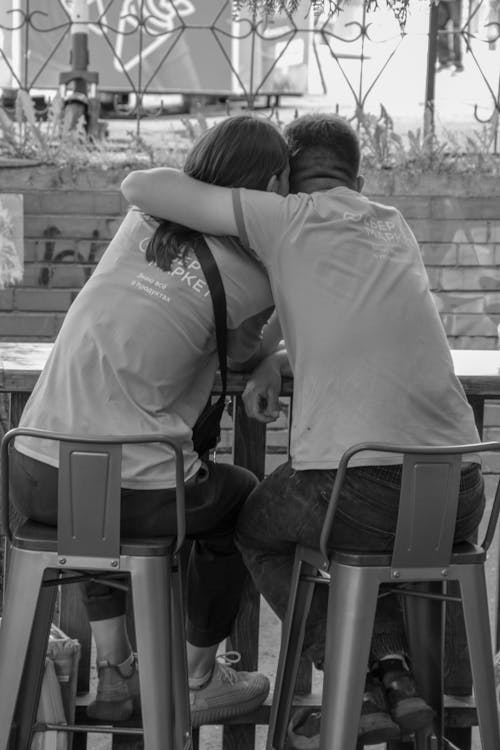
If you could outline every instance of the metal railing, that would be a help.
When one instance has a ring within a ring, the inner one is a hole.
[[[497,154],[500,107],[500,0],[446,0],[430,5],[422,0],[412,2],[404,30],[390,10],[367,11],[362,0],[350,0],[339,15],[328,11],[315,17],[306,0],[293,17],[286,12],[272,18],[234,14],[230,0],[87,0],[88,19],[75,21],[72,12],[79,0],[3,0],[0,12],[0,86],[4,89],[23,89],[31,92],[57,89],[68,70],[74,31],[88,32],[89,67],[98,74],[100,99],[123,115],[136,117],[138,133],[143,116],[165,112],[162,96],[180,93],[186,101],[241,99],[253,109],[265,95],[269,104],[278,104],[281,96],[310,93],[322,94],[324,103],[352,119],[377,110],[382,102],[387,111],[403,117],[417,114],[426,132],[447,123],[448,114],[460,105],[469,128],[486,126],[491,134],[490,150]]]

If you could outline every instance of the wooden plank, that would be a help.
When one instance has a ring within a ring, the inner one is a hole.
[[[485,399],[483,395],[472,395],[468,388],[467,397],[469,402],[473,410],[475,421],[481,440],[483,436],[484,424],[484,411]]]
[[[0,346],[0,390],[11,392],[23,391],[30,392],[34,385],[52,349],[53,344],[42,342],[2,342]]]
[[[83,600],[83,584],[65,584],[61,589],[59,612],[59,626],[65,633],[78,640],[81,646],[77,685],[77,694],[87,694],[90,686],[91,642],[91,630]]]
[[[247,417],[241,396],[237,396],[233,402],[233,418],[234,422],[233,439],[233,460],[234,464],[242,466],[253,472],[260,480],[264,477],[265,461],[266,429],[266,425]]]
[[[265,426],[247,417],[241,397],[237,396],[233,401],[233,462],[254,472],[260,480],[264,475],[265,453]],[[241,669],[255,671],[258,667],[258,650],[260,607],[260,597],[249,577],[248,581],[242,593],[239,614],[234,625],[230,639],[230,648],[241,653]],[[248,724],[241,727],[225,727],[223,734],[223,750],[252,750],[255,745],[255,724]]]
[[[446,724],[451,727],[469,727],[478,725],[477,713],[473,699],[469,697],[460,698],[453,696],[445,695],[445,712]],[[273,695],[271,694],[265,702],[256,709],[242,716],[226,720],[227,725],[234,726],[252,724],[256,726],[264,726],[268,725]],[[312,711],[321,709],[321,692],[316,692],[306,696],[294,695],[293,708],[309,707]],[[88,696],[77,698],[76,719],[77,724],[90,724],[85,712],[86,706],[90,699]],[[137,717],[133,717],[120,725],[130,727],[138,726]]]
[[[10,409],[10,422],[9,427],[12,428],[17,426],[19,422],[22,412],[27,401],[29,397],[29,392],[23,391],[21,392],[14,392],[11,394]]]
[[[53,345],[49,342],[0,342],[0,391],[31,390],[44,365]],[[477,395],[486,399],[500,398],[500,350],[451,350],[456,373],[461,381],[467,394],[473,396]],[[243,374],[229,372],[228,377],[228,394],[233,395],[241,394],[244,388],[247,376]],[[282,386],[281,396],[290,396],[293,391],[293,380],[285,377]],[[220,379],[216,378],[214,393],[220,393]]]

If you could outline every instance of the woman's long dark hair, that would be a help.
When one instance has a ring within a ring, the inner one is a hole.
[[[279,130],[271,121],[248,114],[231,116],[202,133],[188,155],[183,170],[189,176],[204,182],[227,187],[245,187],[251,189],[265,190],[272,175],[278,175],[288,166],[288,150],[284,139]],[[172,221],[162,221],[156,229],[146,249],[146,260],[150,263],[154,263],[163,270],[170,270],[173,260],[180,259],[184,264],[187,252],[200,238],[200,233]]]

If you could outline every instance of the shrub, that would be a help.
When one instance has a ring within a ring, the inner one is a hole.
[[[105,170],[115,166],[130,169],[157,166],[170,166],[182,168],[187,153],[198,136],[209,126],[202,112],[193,117],[180,118],[181,127],[170,131],[167,145],[129,131],[126,139],[112,140],[92,138],[86,133],[83,115],[73,129],[64,125],[62,99],[58,96],[48,105],[45,121],[38,118],[29,94],[19,90],[13,118],[0,106],[0,158],[29,159],[43,163],[76,168],[95,167]],[[354,119],[361,143],[363,171],[384,170],[398,170],[413,175],[427,174],[462,175],[472,172],[485,175],[500,176],[500,155],[496,153],[498,125],[498,113],[481,129],[466,135],[449,132],[438,138],[427,122],[423,128],[403,134],[395,133],[393,119],[382,104],[378,116],[358,110]],[[284,125],[276,109],[270,115],[280,128]]]
[[[65,125],[63,114],[64,105],[59,94],[50,102],[43,120],[37,116],[32,100],[26,91],[19,90],[17,96],[15,110],[12,116],[0,105],[0,158],[9,159],[28,159],[43,163],[63,166],[70,165],[76,169],[91,166],[107,169],[113,167],[124,167],[137,168],[161,165],[182,166],[187,152],[193,140],[192,133],[185,128],[185,132],[172,134],[171,142],[167,148],[157,149],[138,135],[131,132],[127,133],[127,139],[115,142],[91,137],[87,134],[83,114],[72,128]]]
[[[495,153],[496,140],[498,128],[498,114],[479,130],[475,130],[468,136],[446,130],[443,137],[438,137],[427,122],[423,130],[419,128],[402,136],[394,131],[394,122],[382,104],[379,117],[359,110],[356,115],[362,151],[362,166],[365,171],[372,169],[395,169],[417,174],[429,173],[446,175],[465,174],[473,171],[485,175],[500,176],[500,154]]]

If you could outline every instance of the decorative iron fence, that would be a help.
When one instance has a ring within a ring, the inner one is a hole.
[[[71,66],[70,57],[75,33],[87,35],[89,55],[82,67],[97,74],[101,102],[112,104],[123,114],[136,117],[138,133],[143,116],[162,112],[161,96],[180,93],[187,100],[241,98],[253,109],[264,95],[268,104],[277,103],[281,95],[324,94],[328,105],[350,118],[377,111],[381,102],[389,113],[403,118],[417,114],[425,132],[437,126],[446,127],[460,105],[460,117],[471,128],[483,128],[491,152],[497,154],[500,107],[500,0],[440,0],[430,5],[424,0],[412,1],[404,30],[390,10],[367,11],[363,0],[349,0],[339,15],[327,11],[315,16],[306,0],[292,18],[288,12],[269,18],[235,15],[230,0],[80,0],[3,0],[0,12],[0,84],[4,92],[19,89],[35,92],[57,90]],[[84,5],[84,13],[75,20],[75,7]],[[147,103],[154,98],[158,109]]]

